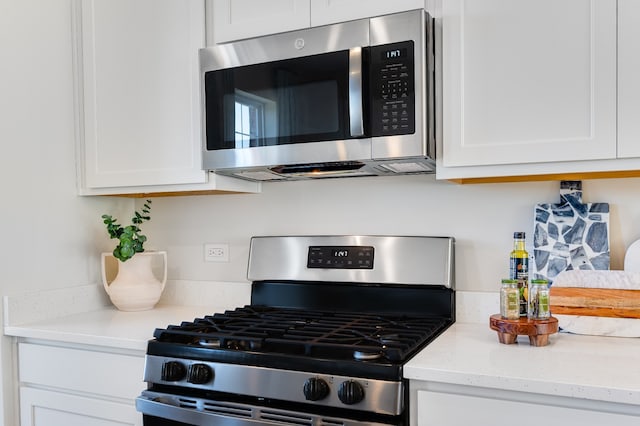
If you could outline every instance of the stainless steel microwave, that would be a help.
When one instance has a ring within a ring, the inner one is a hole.
[[[433,20],[423,9],[244,40],[201,49],[200,62],[203,93],[203,167],[221,174],[257,181],[272,181],[315,178],[430,173],[435,170],[435,96]]]

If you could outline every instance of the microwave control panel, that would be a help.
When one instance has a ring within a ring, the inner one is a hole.
[[[414,45],[413,41],[406,41],[397,43],[374,46],[369,49],[370,59],[371,111],[371,128],[372,136],[384,136],[410,134],[415,133],[415,82]]]

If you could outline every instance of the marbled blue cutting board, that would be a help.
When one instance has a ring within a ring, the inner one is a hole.
[[[608,270],[610,266],[609,221],[609,203],[582,203],[581,181],[562,181],[560,191],[560,203],[556,204],[544,203],[536,204],[534,212],[534,233],[533,270],[532,279],[547,279],[550,284],[559,273],[568,270]]]

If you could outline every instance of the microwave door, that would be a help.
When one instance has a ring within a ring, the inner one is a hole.
[[[229,150],[234,152],[234,157],[252,158],[253,156],[236,153],[240,150],[254,150],[268,152],[275,151],[276,146],[301,145],[320,142],[347,141],[365,136],[363,101],[362,48],[353,49],[237,67],[228,68],[206,72],[204,76],[205,94],[206,147],[208,152]],[[261,161],[266,165],[282,159]]]

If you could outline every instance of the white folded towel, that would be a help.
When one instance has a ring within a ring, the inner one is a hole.
[[[570,271],[564,271],[557,275],[553,282],[553,286],[558,287],[600,288],[635,290],[640,290],[640,272],[628,272],[616,270],[612,271],[590,270],[574,270]]]

